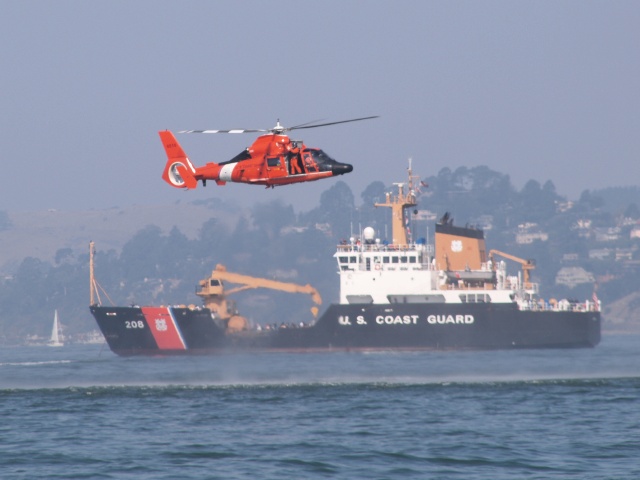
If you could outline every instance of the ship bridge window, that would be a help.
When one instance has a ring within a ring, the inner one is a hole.
[[[490,295],[486,294],[461,294],[459,297],[462,303],[490,303],[491,299]]]
[[[403,257],[400,257],[401,261],[401,263],[407,263],[408,259],[409,258],[405,256],[401,256]]]
[[[349,258],[349,262],[352,263],[357,263],[357,258],[356,256],[352,256],[350,257]]]
[[[349,304],[371,304],[373,303],[373,299],[371,295],[347,295],[346,297]]]
[[[446,303],[445,295],[439,294],[435,294],[433,295],[388,295],[387,297],[390,303]]]
[[[339,263],[348,263],[348,257],[344,256],[342,256],[338,258]]]
[[[391,256],[392,262],[392,263],[396,264],[399,263],[399,258],[397,256],[393,256],[392,258]]]
[[[390,263],[390,258],[387,256],[383,256],[382,259],[383,263],[387,264]]]
[[[417,260],[415,256],[411,256],[410,258],[409,256],[409,263],[417,263]]]

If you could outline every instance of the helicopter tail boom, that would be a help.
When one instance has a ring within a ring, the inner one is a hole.
[[[168,159],[162,176],[163,180],[173,187],[182,188],[193,189],[197,187],[197,180],[195,176],[196,171],[189,159],[171,131],[160,131],[159,134]]]

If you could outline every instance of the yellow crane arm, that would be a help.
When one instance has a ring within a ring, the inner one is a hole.
[[[536,268],[535,260],[529,259],[523,259],[510,254],[509,254],[493,249],[489,253],[489,257],[493,259],[494,254],[521,264],[523,271],[523,277],[525,288],[531,288],[530,277],[530,271]]]
[[[228,272],[223,265],[218,264],[212,274],[210,278],[240,285],[242,286],[231,290],[227,290],[226,293],[230,293],[253,288],[263,288],[294,293],[304,293],[309,294],[316,305],[322,305],[322,300],[318,291],[310,285],[301,285],[256,277]]]

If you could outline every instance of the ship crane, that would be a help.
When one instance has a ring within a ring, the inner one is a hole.
[[[531,289],[533,286],[530,280],[530,271],[534,269],[536,265],[535,260],[531,259],[524,259],[493,249],[489,251],[489,256],[495,268],[495,262],[493,262],[493,258],[494,254],[521,264],[522,265],[524,285],[525,289]]]
[[[233,301],[227,300],[226,295],[249,289],[264,288],[292,293],[308,293],[315,304],[311,309],[314,318],[316,318],[322,301],[320,294],[315,288],[308,284],[302,285],[229,272],[224,265],[217,264],[210,277],[200,281],[196,294],[203,299],[204,306],[208,308],[222,320],[226,322],[228,330],[243,330],[247,328],[247,320],[237,314]],[[228,290],[224,289],[224,282],[241,285]]]

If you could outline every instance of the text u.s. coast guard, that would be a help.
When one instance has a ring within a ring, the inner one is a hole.
[[[424,322],[420,320],[420,315],[378,315],[371,319],[361,315],[355,316],[355,324],[360,325],[366,325],[372,322],[379,325],[415,325]],[[430,324],[457,324],[464,325],[473,324],[475,320],[473,315],[468,314],[464,315],[459,314],[457,315],[429,315],[423,320]],[[352,319],[347,315],[338,317],[338,321],[340,325],[347,326],[353,325]]]

